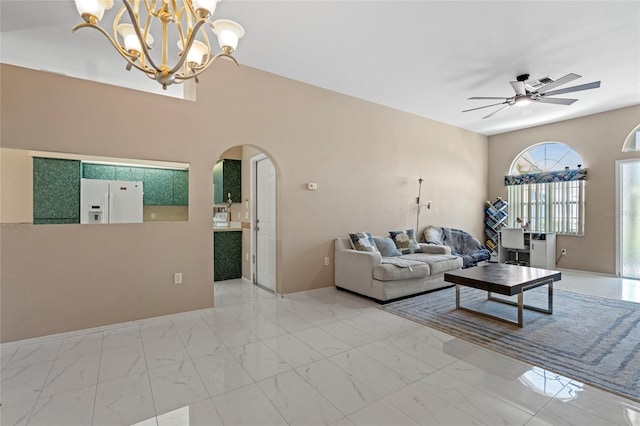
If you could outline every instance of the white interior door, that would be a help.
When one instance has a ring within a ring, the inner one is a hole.
[[[640,279],[640,160],[618,161],[618,210],[616,214],[618,226],[618,239],[619,273],[622,277]]]
[[[256,283],[275,292],[276,280],[276,180],[275,169],[270,159],[266,158],[256,161],[256,228]]]

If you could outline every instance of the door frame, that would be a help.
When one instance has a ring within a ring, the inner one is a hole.
[[[252,204],[250,211],[251,234],[250,241],[250,270],[252,283],[257,285],[257,277],[256,262],[254,262],[254,256],[257,256],[257,246],[255,226],[257,201],[256,195],[257,191],[256,172],[257,162],[268,159],[274,164],[270,157],[264,153],[260,153],[250,158],[250,197]],[[274,291],[274,295],[279,295],[278,288],[278,246],[276,241],[276,251],[275,255],[276,261],[276,279]],[[274,201],[276,209],[276,237],[277,239],[279,226],[278,225],[278,205],[277,201],[278,197],[277,193],[278,189],[277,178],[277,167],[276,170],[276,198]]]
[[[621,220],[623,212],[622,207],[621,186],[621,171],[623,164],[636,162],[640,163],[640,158],[630,158],[632,159],[616,160],[615,165],[615,207],[616,209],[614,213],[615,217],[616,259],[615,257],[616,269],[616,277],[622,277],[623,262],[622,255]]]

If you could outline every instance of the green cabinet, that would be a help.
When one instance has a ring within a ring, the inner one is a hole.
[[[155,169],[145,168],[144,173],[143,188],[144,192],[143,203],[145,205],[173,205],[173,171],[164,169]]]
[[[110,165],[96,164],[90,164],[82,163],[82,174],[83,178],[90,179],[116,180],[116,167]]]
[[[140,167],[113,166],[112,166],[115,170],[115,180],[121,181],[140,182],[140,181],[144,182],[144,173],[145,169]]]
[[[173,206],[189,206],[189,172],[186,170],[173,170]]]
[[[219,281],[238,278],[242,278],[242,231],[222,231],[220,232],[214,232],[214,281]]]
[[[143,205],[182,206],[188,206],[188,196],[189,174],[188,170],[178,170],[142,167],[108,165],[88,163],[83,163],[82,168],[82,177],[88,179],[97,179],[127,181],[142,181],[144,193],[143,200]]]
[[[33,218],[34,224],[80,223],[80,161],[71,160],[33,157]]]
[[[214,204],[222,204],[227,202],[228,194],[231,194],[232,201],[236,203],[241,202],[242,195],[241,186],[241,160],[224,159],[217,162],[213,170],[214,198]]]

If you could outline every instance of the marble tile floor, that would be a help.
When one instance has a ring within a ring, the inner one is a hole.
[[[375,302],[330,288],[276,297],[240,279],[215,283],[216,308],[4,344],[1,348],[0,425],[15,425],[173,425],[532,425],[640,425],[640,404],[479,347],[377,309]],[[565,270],[557,288],[640,302],[640,282]]]

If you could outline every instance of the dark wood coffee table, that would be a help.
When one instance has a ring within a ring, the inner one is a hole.
[[[556,271],[505,264],[493,263],[481,266],[445,273],[444,280],[456,284],[456,308],[514,324],[523,327],[523,309],[527,309],[545,313],[552,314],[553,302],[553,282],[561,280],[561,273]],[[465,286],[487,291],[489,300],[513,305],[518,307],[518,318],[517,322],[487,313],[460,306],[460,286]],[[548,305],[547,309],[527,305],[523,304],[523,292],[543,285],[548,285]],[[499,298],[492,297],[492,293],[510,296],[517,295],[517,303]]]

